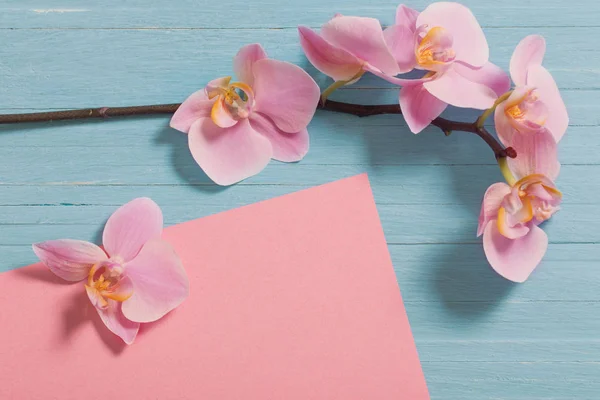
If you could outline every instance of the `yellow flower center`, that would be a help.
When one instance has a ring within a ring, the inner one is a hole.
[[[507,115],[508,116],[514,119],[521,119],[525,116],[525,112],[519,107],[519,104],[515,104],[515,105],[508,107],[505,111]]]
[[[429,70],[436,71],[454,60],[455,56],[455,52],[452,47],[452,37],[443,27],[432,27],[420,41],[416,47],[415,52],[417,63],[423,68]],[[421,27],[420,30],[426,29],[425,27]]]
[[[211,110],[211,117],[216,124],[220,126],[223,113],[227,114],[231,118],[235,120],[246,118],[250,115],[254,100],[254,94],[252,88],[248,85],[242,82],[234,82],[230,83],[228,81],[222,86],[212,88],[207,93],[209,99],[217,98]]]
[[[123,268],[118,264],[110,261],[106,263],[95,264],[90,270],[87,283],[85,286],[90,296],[94,298],[97,303],[95,305],[101,308],[105,308],[108,304],[106,299],[116,300],[114,301],[122,302],[130,298],[133,292],[128,290],[123,290],[121,283],[123,276]]]

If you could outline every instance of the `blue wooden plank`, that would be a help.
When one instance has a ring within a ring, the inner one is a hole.
[[[502,179],[497,167],[490,165],[441,165],[425,166],[421,165],[381,166],[371,167],[367,165],[293,165],[286,168],[287,173],[280,172],[280,164],[273,163],[259,175],[230,188],[215,187],[211,185],[191,185],[177,181],[175,177],[161,184],[128,177],[128,171],[139,171],[129,165],[122,167],[127,171],[117,176],[128,179],[120,183],[105,182],[90,184],[61,181],[51,182],[57,177],[41,177],[41,182],[25,181],[23,172],[18,176],[23,182],[0,185],[4,205],[11,206],[62,205],[117,206],[137,196],[145,195],[154,199],[165,207],[177,206],[186,207],[198,206],[195,197],[202,196],[204,201],[198,208],[221,206],[225,203],[240,206],[302,189],[320,183],[368,170],[378,204],[399,205],[463,205],[477,212],[484,192],[490,184]],[[600,186],[593,174],[599,167],[584,165],[564,165],[558,186],[565,194],[564,204],[597,204],[594,195]],[[321,177],[313,175],[320,170],[330,171]],[[201,170],[196,165],[193,169],[201,176]]]
[[[428,380],[429,385],[439,389],[438,391],[432,390],[431,400],[477,400],[481,399],[542,400],[570,400],[574,399],[589,400],[596,399],[600,389],[599,382],[597,378],[600,374],[597,363],[489,363],[474,362],[470,363],[424,363],[423,368]]]
[[[477,222],[478,208],[461,205],[391,205],[381,204],[378,208],[388,243],[416,244],[427,243],[479,243],[480,239],[475,237]],[[75,217],[79,222],[63,222],[56,224],[43,222],[49,217],[42,218],[33,223],[12,223],[0,225],[3,235],[1,244],[22,245],[51,239],[66,238],[78,238],[86,240],[95,240],[104,220],[114,211],[114,207],[90,207],[88,211],[78,207],[71,210],[64,210],[60,215],[68,215],[63,219],[72,221]],[[589,217],[597,208],[597,204],[591,205],[564,205],[562,210],[550,221],[545,224],[545,229],[549,236],[551,243],[583,243],[596,244],[600,243],[600,221]],[[203,206],[199,203],[197,207],[164,207],[166,224],[170,225],[228,209],[230,205]],[[26,212],[35,213],[33,209]],[[50,213],[48,209],[42,213]]]
[[[207,191],[206,196],[215,196],[222,192],[239,193],[245,186],[290,184],[295,185],[314,185],[365,172],[369,173],[376,191],[390,188],[387,195],[396,195],[396,204],[452,204],[479,201],[489,185],[502,180],[498,167],[494,165],[429,165],[365,165],[287,164],[272,162],[259,174],[232,188],[214,188],[211,182],[193,160],[183,165],[179,164],[169,167],[157,166],[141,161],[141,165],[123,165],[104,163],[105,158],[91,164],[87,159],[63,160],[63,169],[58,177],[33,164],[37,158],[29,156],[11,166],[5,166],[0,171],[0,187],[5,185],[94,186],[158,185],[163,186],[192,185],[197,187],[197,191]],[[600,165],[564,165],[558,185],[565,193],[565,200],[577,204],[595,204],[595,194],[599,184],[596,178]],[[46,161],[60,157],[60,153],[55,151]]]
[[[159,27],[210,28],[271,27],[275,28],[293,27],[299,24],[319,26],[335,13],[375,17],[387,24],[392,22],[398,1],[376,0],[365,2],[338,0],[305,0],[301,2],[282,2],[278,0],[261,0],[259,4],[241,0],[230,0],[225,3],[203,0],[180,0],[167,2],[159,0],[106,0],[101,3],[91,0],[46,1],[34,0],[5,0],[0,7],[0,28],[99,28],[142,28],[151,29]],[[517,0],[507,0],[492,3],[479,0],[464,0],[460,2],[471,8],[484,27],[525,26],[529,27],[552,26],[578,27],[585,26],[599,26],[593,11],[577,7],[565,17],[565,2],[560,0],[552,0],[525,2]],[[427,0],[412,0],[406,3],[420,11],[432,2]]]
[[[438,128],[428,128],[417,136],[409,132],[401,116],[359,118],[355,117],[324,112],[319,112],[309,127],[311,150],[302,162],[303,165],[322,164],[333,165],[359,164],[382,165],[429,165],[433,164],[472,165],[495,165],[495,160],[491,152],[480,138],[465,132],[457,132],[446,138]],[[59,154],[66,160],[79,158],[97,164],[109,154],[143,154],[143,158],[133,156],[122,158],[120,165],[125,166],[147,163],[169,169],[176,165],[193,164],[187,153],[186,135],[167,128],[168,118],[153,118],[101,121],[90,123],[56,123],[22,126],[0,127],[0,133],[11,143],[11,147],[0,147],[0,157],[8,167],[23,162],[36,155],[42,162]],[[559,146],[561,164],[566,165],[598,164],[600,160],[600,137],[597,126],[571,126]],[[173,157],[172,152],[177,152],[178,157]],[[6,175],[0,172],[0,180]],[[597,111],[600,116],[600,103]]]

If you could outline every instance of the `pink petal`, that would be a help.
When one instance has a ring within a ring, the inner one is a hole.
[[[505,111],[507,100],[505,100],[498,105],[495,110],[494,115],[495,129],[498,137],[500,141],[503,145],[508,147],[512,140],[513,135],[518,133],[510,122],[509,118],[506,114]]]
[[[220,94],[222,89],[226,89],[229,87],[231,80],[231,76],[226,76],[211,80],[205,87],[205,91],[207,95],[210,99]]]
[[[301,26],[298,29],[300,36],[300,42],[306,56],[313,66],[321,72],[330,77],[336,81],[347,81],[351,79],[361,71],[362,67],[362,62],[350,53],[342,49],[335,47],[309,28]]]
[[[471,81],[459,74],[454,68],[451,68],[441,74],[436,78],[423,84],[426,89],[433,95],[444,102],[458,107],[480,109],[486,109],[491,107],[497,98],[496,93],[490,88],[482,84]]]
[[[445,110],[447,104],[432,95],[421,85],[401,87],[399,98],[402,113],[411,131],[416,134],[423,130],[426,127]]]
[[[412,29],[413,33],[416,29],[416,22],[419,15],[418,11],[406,6],[402,4],[397,7],[395,21],[395,25],[402,25]]]
[[[520,222],[522,214],[526,212],[522,209],[518,211],[515,215],[508,213],[505,208],[500,208],[497,221],[495,220],[499,233],[506,238],[514,240],[522,238],[530,232],[530,224]]]
[[[332,19],[324,25],[321,30],[321,36],[332,45],[340,48],[352,54],[358,58],[369,63],[384,73],[390,75],[397,75],[400,71],[394,57],[391,53],[386,44],[381,26],[378,20],[373,18],[346,16],[340,16]]]
[[[518,86],[525,86],[527,83],[527,72],[530,66],[541,65],[545,54],[546,48],[545,39],[539,35],[529,35],[520,41],[514,51],[510,61],[510,72],[513,82]]]
[[[86,283],[85,288],[86,292],[90,301],[95,308],[100,309],[105,309],[108,307],[108,303],[96,288],[89,286]]]
[[[505,196],[511,192],[510,186],[502,182],[491,184],[491,186],[486,190],[483,199],[479,219],[477,234],[478,237],[482,235],[485,228],[490,221],[496,218],[498,211]]]
[[[230,185],[257,174],[268,164],[273,152],[272,147],[269,140],[252,129],[247,119],[242,119],[233,127],[224,129],[215,125],[210,118],[202,118],[192,125],[188,138],[190,150],[195,160],[209,177],[219,185]]]
[[[453,64],[453,69],[461,75],[469,80],[469,81],[481,84],[486,86],[494,91],[498,97],[509,91],[511,86],[510,79],[507,73],[503,71],[500,67],[488,61],[482,68],[473,68],[465,64],[457,63]]]
[[[410,71],[416,66],[416,58],[414,48],[414,31],[405,26],[399,25],[393,25],[384,30],[383,34],[386,42],[398,65],[399,69],[399,73],[405,73]]]
[[[159,207],[155,202],[148,198],[137,198],[122,206],[111,215],[106,224],[103,234],[103,245],[107,253],[113,258],[121,258],[123,262],[128,262],[136,256],[147,241],[161,237],[163,224],[163,218],[162,213]]]
[[[266,53],[260,44],[256,43],[242,47],[234,58],[234,71],[240,81],[252,86],[254,81],[253,74],[253,64],[257,61],[268,57]]]
[[[33,244],[33,250],[37,257],[57,276],[65,280],[73,282],[79,281],[87,277],[90,269],[93,265],[99,263],[108,259],[105,253],[101,248],[94,244],[84,241],[68,239],[62,239]]]
[[[314,115],[320,96],[320,89],[313,79],[301,68],[290,63],[269,59],[258,60],[254,65],[254,72],[255,80],[253,88],[255,93],[255,110],[267,115],[283,131],[293,133],[305,129]]]
[[[493,269],[500,275],[509,280],[516,282],[524,282],[538,265],[542,259],[546,251],[548,243],[548,237],[542,229],[537,226],[533,225],[529,233],[525,236],[518,239],[509,239],[500,234],[498,230],[496,220],[492,220],[486,227],[483,236],[483,245],[486,256]]]
[[[307,153],[309,149],[309,138],[308,131],[305,129],[295,133],[288,133],[281,130],[267,117],[255,111],[250,118],[250,124],[254,130],[268,138],[273,148],[273,154],[272,158],[279,161],[288,162],[296,162],[301,160]]]
[[[123,302],[122,311],[127,319],[137,322],[152,322],[159,319],[182,303],[189,293],[189,285],[187,276],[179,258],[169,243],[161,240],[154,240],[148,242],[142,249],[136,258],[125,265],[125,272],[133,285],[133,293],[131,297]]]
[[[138,332],[140,324],[129,320],[123,315],[122,308],[123,303],[108,299],[107,302],[107,307],[103,309],[96,307],[96,309],[102,321],[111,332],[118,336],[128,345],[132,344]],[[93,302],[92,298],[89,299]]]
[[[393,76],[388,75],[380,71],[376,68],[369,64],[365,64],[363,67],[364,70],[370,72],[375,75],[393,84],[400,86],[410,86],[421,85],[425,82],[434,80],[437,74],[425,75],[423,77],[414,79],[400,78]]]
[[[204,89],[196,92],[191,95],[184,101],[171,118],[170,125],[173,128],[185,133],[188,133],[189,130],[194,121],[195,121],[199,118],[210,116],[212,105],[213,107],[214,100],[209,100]]]
[[[533,65],[528,68],[527,81],[528,85],[536,88],[540,99],[548,108],[549,112],[545,125],[554,137],[558,143],[566,131],[569,123],[569,119],[567,110],[558,88],[552,76],[545,68],[540,65]]]
[[[560,170],[560,164],[557,157],[557,146],[553,136],[548,130],[542,130],[533,134],[526,134],[515,132],[508,145],[514,148],[517,153],[517,158],[507,158],[509,168],[517,180],[532,174],[542,174],[554,181],[558,175]]]
[[[417,19],[416,26],[426,25],[431,28],[436,27],[442,27],[448,31],[453,37],[453,48],[456,54],[456,60],[464,62],[474,67],[481,67],[489,60],[489,48],[484,34],[476,18],[468,8],[458,3],[446,2],[438,2],[430,5],[424,11],[420,13]]]
[[[112,292],[108,293],[105,292],[104,295],[107,299],[111,299],[117,301],[123,302],[131,297],[134,289],[133,284],[130,278],[126,276],[120,278],[118,285]]]
[[[219,96],[219,97],[213,105],[210,116],[212,121],[218,126],[222,128],[228,128],[233,126],[237,124],[238,120],[234,118],[227,108],[223,96]]]

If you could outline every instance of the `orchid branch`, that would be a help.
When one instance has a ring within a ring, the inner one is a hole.
[[[0,124],[45,122],[99,118],[161,114],[172,114],[180,107],[179,103],[169,104],[150,105],[121,107],[107,107],[31,113],[11,114],[0,114]],[[432,121],[431,125],[439,128],[448,136],[454,131],[470,132],[482,138],[494,153],[496,160],[507,157],[516,158],[516,152],[512,147],[504,148],[488,130],[482,126],[478,126],[477,122],[471,123],[450,120],[439,117]],[[324,104],[319,104],[316,109],[354,115],[358,117],[365,117],[386,114],[402,114],[399,104],[369,105],[360,105],[329,100]]]
[[[448,136],[454,131],[460,131],[473,133],[481,137],[492,150],[497,159],[508,157],[513,158],[517,156],[516,152],[512,147],[504,148],[488,130],[482,126],[478,126],[477,122],[471,123],[450,120],[439,117],[431,121],[431,125],[439,128]],[[319,104],[318,109],[355,115],[359,117],[365,117],[384,114],[402,114],[399,104],[373,105],[362,105],[339,102],[329,100],[324,104]]]

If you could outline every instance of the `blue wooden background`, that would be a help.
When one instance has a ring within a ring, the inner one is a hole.
[[[548,38],[546,65],[555,76],[571,115],[571,126],[559,148],[563,166],[559,184],[565,195],[564,207],[545,227],[551,242],[543,263],[526,284],[514,285],[494,275],[485,260],[480,241],[475,234],[481,198],[488,185],[502,179],[491,153],[480,139],[460,131],[447,138],[434,128],[415,136],[409,132],[398,115],[363,118],[319,112],[310,126],[311,152],[299,165],[271,163],[263,173],[231,188],[216,187],[205,177],[188,152],[186,136],[168,127],[168,116],[0,127],[0,272],[35,262],[31,242],[67,237],[98,241],[103,222],[117,206],[137,196],[150,196],[160,204],[170,225],[368,171],[433,400],[600,399],[600,220],[597,197],[600,193],[600,56],[598,50],[600,4],[591,0],[510,0],[496,1],[466,0],[487,33],[493,61],[506,68],[514,46],[524,36],[537,32]],[[213,78],[231,73],[231,58],[244,43],[261,42],[271,56],[304,66],[324,88],[329,82],[305,61],[294,28],[299,24],[317,27],[335,13],[379,17],[384,24],[392,23],[397,3],[389,0],[217,1],[195,0],[4,0],[0,2],[0,112],[7,113],[74,108],[178,102]],[[364,103],[394,102],[398,90],[369,76],[331,98]],[[449,109],[449,117],[474,119],[475,113]],[[422,10],[428,1],[414,0],[409,5]]]

